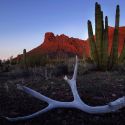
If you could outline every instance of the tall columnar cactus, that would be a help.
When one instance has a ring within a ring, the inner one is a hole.
[[[111,63],[110,66],[112,67],[117,65],[118,63],[118,48],[119,34],[119,22],[120,12],[119,5],[117,5],[116,12],[115,22],[115,26],[113,38],[112,48],[111,53],[111,57],[110,55],[111,59]]]
[[[92,60],[98,65],[99,65],[98,56],[96,45],[95,40],[93,34],[92,26],[91,21],[88,20],[88,32],[90,45],[90,51]]]
[[[26,71],[28,69],[27,65],[26,56],[26,49],[24,49],[23,52],[23,66]]]
[[[109,55],[108,50],[108,18],[106,15],[105,20],[105,26],[104,28],[103,15],[103,11],[101,11],[101,7],[96,1],[95,8],[95,37],[94,39],[93,33],[92,26],[90,21],[88,21],[88,29],[89,39],[91,51],[91,56],[92,58],[96,63],[99,69],[103,69],[107,70],[109,68],[114,68],[112,67],[118,64],[118,38],[119,32],[118,34],[119,28],[119,20],[120,14],[119,5],[117,5],[116,12],[115,31],[114,29],[113,42],[111,52]]]
[[[98,66],[99,68],[102,62],[102,51],[103,43],[102,45],[103,37],[103,28],[104,30],[103,21],[103,12],[101,11],[101,7],[96,1],[95,8],[95,30],[96,44],[98,56],[99,57],[98,60],[99,64],[98,62]]]
[[[108,56],[109,58],[108,53],[108,18],[106,15],[105,20],[105,27],[103,35],[103,39],[102,52],[102,66],[106,69],[108,65]]]
[[[119,63],[122,64],[120,63],[124,64],[125,62],[125,39],[124,41],[123,48],[121,54],[119,58]]]
[[[104,65],[103,64],[103,60],[104,46],[104,33],[105,33],[104,29],[105,31],[104,26],[103,15],[103,11],[101,11],[101,32],[100,30],[101,34],[101,35],[100,39],[101,37],[100,42],[100,46],[101,44],[100,49],[100,53],[99,51],[100,54],[100,58],[99,56],[100,60],[100,66]]]

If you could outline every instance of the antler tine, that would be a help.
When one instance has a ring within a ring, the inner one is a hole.
[[[64,80],[69,84],[70,84],[70,80],[65,74]]]
[[[2,117],[8,120],[9,121],[13,122],[26,120],[31,119],[40,115],[41,114],[42,114],[52,109],[53,108],[52,105],[48,105],[47,107],[41,110],[40,110],[37,112],[30,115],[18,117],[13,118],[7,117]]]
[[[53,99],[50,98],[43,95],[36,91],[25,86],[21,86],[20,84],[17,84],[17,88],[20,90],[21,90],[26,93],[33,96],[34,97],[42,101],[44,101],[48,103],[48,104],[54,101],[53,100]]]
[[[56,101],[43,95],[38,92],[36,92],[36,91],[29,88],[25,86],[21,86],[20,84],[17,84],[17,88],[22,91],[30,95],[31,95],[36,98],[42,101],[44,101],[48,103],[48,106],[45,108],[41,110],[40,110],[37,112],[30,115],[18,117],[13,118],[7,117],[2,117],[10,121],[20,121],[30,119],[38,116],[43,113],[48,111],[55,107],[53,103],[56,103]]]
[[[78,67],[78,58],[76,55],[76,61],[74,69],[74,71],[72,79],[68,79],[68,77],[66,76],[64,77],[64,81],[65,79],[70,86],[74,99],[74,101],[78,101],[78,99],[81,103],[81,99],[78,93],[77,87],[76,84],[76,80]]]
[[[71,80],[76,80],[78,67],[78,58],[76,54],[76,59],[74,69],[73,75]],[[66,80],[69,85],[70,83],[70,78],[69,80],[67,76],[65,76],[64,78],[65,82]]]

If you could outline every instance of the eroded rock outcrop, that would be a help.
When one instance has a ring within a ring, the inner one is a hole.
[[[89,40],[87,39],[88,40],[83,40],[76,38],[71,37],[71,38],[63,34],[59,35],[53,35],[55,34],[51,32],[47,32],[46,34],[45,32],[44,42],[39,46],[34,49],[33,49],[28,53],[31,54],[48,54],[57,56],[56,55],[56,54],[60,54],[60,56],[63,55],[63,54],[68,56],[69,55],[76,55],[76,54],[80,57],[84,56],[83,55],[83,52],[88,58],[90,55]],[[125,27],[119,27],[119,46],[118,48],[119,54],[122,50],[125,37]],[[112,42],[114,30],[114,27],[109,27],[109,51],[111,51]]]
[[[65,56],[75,55],[79,55],[77,56],[82,57],[84,51],[85,53],[86,54],[84,55],[89,56],[89,45],[87,41],[86,43],[86,41],[71,37],[71,38],[63,34],[59,35],[57,35],[55,36],[52,32],[49,32],[45,33],[44,41],[43,44],[42,44],[38,47],[34,49],[29,52],[30,54],[34,53],[38,54],[37,53],[49,54],[53,55],[54,54],[60,54],[60,56],[63,55],[61,56],[67,55]],[[85,50],[85,51],[82,50],[86,49]]]

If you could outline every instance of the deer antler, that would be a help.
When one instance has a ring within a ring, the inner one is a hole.
[[[84,103],[81,99],[78,93],[76,85],[76,81],[78,65],[78,59],[76,55],[76,62],[74,70],[74,73],[72,79],[68,79],[68,77],[66,76],[63,78],[66,80],[70,87],[73,94],[74,100],[71,102],[63,102],[54,100],[43,95],[25,86],[17,85],[17,87],[18,89],[23,91],[28,94],[29,94],[38,99],[42,101],[44,101],[48,103],[48,106],[45,108],[37,112],[27,116],[13,118],[5,117],[4,118],[10,121],[26,120],[29,119],[33,118],[39,115],[55,108],[74,108],[79,109],[83,111],[91,114],[106,113],[113,112],[119,109],[124,107],[125,105],[125,98],[124,96],[114,101],[109,103],[109,104],[101,106],[90,106]]]

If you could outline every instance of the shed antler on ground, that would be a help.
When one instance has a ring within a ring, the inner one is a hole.
[[[34,90],[31,89],[25,86],[22,86],[18,84],[17,87],[18,89],[23,91],[28,94],[31,95],[36,98],[42,101],[44,101],[48,103],[48,106],[46,108],[42,109],[39,111],[30,115],[21,117],[12,118],[8,117],[3,117],[6,119],[10,121],[26,120],[29,119],[33,118],[40,115],[41,114],[49,111],[56,108],[75,108],[88,113],[93,114],[108,113],[113,112],[124,107],[125,107],[125,98],[124,96],[120,98],[119,98],[116,100],[107,104],[108,105],[98,106],[90,106],[84,103],[83,99],[82,101],[81,99],[78,92],[76,84],[77,73],[78,67],[78,59],[76,55],[76,65],[75,63],[74,73],[72,79],[68,79],[68,77],[66,76],[63,78],[66,80],[70,87],[74,98],[74,100],[70,102],[63,102],[54,100],[39,93]]]

